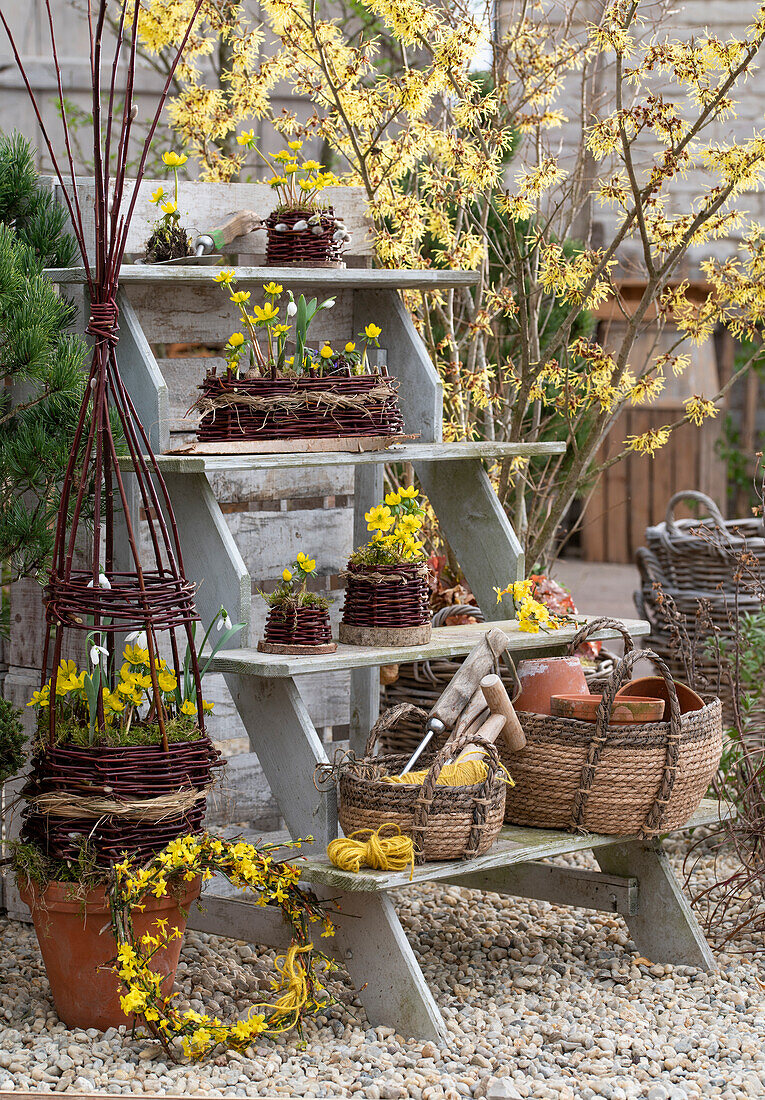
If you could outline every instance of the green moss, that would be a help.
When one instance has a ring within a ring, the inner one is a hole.
[[[11,862],[17,878],[21,883],[32,881],[43,889],[51,882],[71,883],[73,887],[73,896],[83,895],[89,890],[106,883],[109,878],[109,870],[98,866],[92,849],[83,839],[77,858],[70,860],[60,860],[51,858],[33,842],[17,841],[11,843]]]
[[[286,595],[278,589],[271,593],[260,593],[271,608],[283,608],[285,614],[299,607],[313,607],[325,610],[329,608],[329,601],[324,597],[316,593],[306,592],[299,595]]]
[[[427,560],[424,555],[415,559],[405,559],[387,548],[368,544],[357,549],[351,556],[349,560],[350,564],[370,566],[387,565],[421,565]]]
[[[88,725],[66,717],[59,717],[56,723],[56,745],[69,744],[84,747],[113,746],[145,746],[163,743],[158,723],[144,724],[133,724],[128,732],[116,725],[104,731],[98,731],[94,745],[90,745]],[[197,725],[195,716],[180,715],[167,721],[165,725],[168,741],[172,743],[199,740],[202,735]],[[38,721],[37,739],[40,744],[48,744],[48,720],[47,711],[41,711]]]

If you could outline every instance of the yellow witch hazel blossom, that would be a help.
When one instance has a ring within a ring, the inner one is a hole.
[[[320,937],[332,936],[334,928],[321,904],[300,889],[301,867],[273,858],[277,846],[256,846],[239,839],[228,840],[204,834],[179,837],[144,865],[125,859],[114,866],[112,880],[107,890],[118,953],[112,965],[122,987],[120,1003],[125,1016],[135,1015],[173,1060],[198,1060],[229,1048],[243,1051],[256,1036],[274,1037],[300,1025],[303,1018],[327,1006],[331,1000],[323,984],[324,975],[331,972],[335,965],[314,947],[312,925],[321,927]],[[147,896],[164,897],[188,882],[209,880],[215,874],[224,875],[235,888],[254,897],[256,905],[276,905],[291,928],[292,942],[286,953],[276,959],[273,987],[278,995],[272,1002],[253,1003],[246,1016],[230,1024],[209,1013],[179,1009],[173,1004],[178,994],[163,995],[164,971],[156,968],[155,955],[183,934],[166,920],[158,917],[151,928],[138,938],[133,925],[133,915]],[[277,847],[297,848],[304,842],[295,840]]]

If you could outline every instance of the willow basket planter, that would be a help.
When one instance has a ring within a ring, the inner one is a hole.
[[[401,563],[394,565],[365,565],[349,563],[347,568],[345,598],[339,632],[340,641],[347,644],[374,646],[414,645],[427,644],[431,637],[432,629],[428,605],[429,588],[428,581],[429,572],[426,563]]]
[[[136,859],[149,858],[177,837],[201,830],[206,807],[206,794],[211,790],[216,770],[225,762],[206,735],[194,740],[171,743],[166,753],[160,745],[101,746],[85,747],[67,744],[48,747],[34,755],[30,774],[21,796],[28,802],[23,812],[22,838],[35,844],[54,859],[77,859],[82,842],[86,840],[98,864],[105,867],[121,859],[125,853]]]
[[[340,245],[334,238],[337,227],[333,207],[329,207],[321,213],[318,224],[296,232],[292,226],[302,221],[307,221],[316,215],[316,210],[296,210],[270,214],[265,223],[267,233],[266,266],[345,267],[340,258]],[[287,225],[287,230],[277,231],[276,225]],[[315,233],[314,228],[321,230]]]
[[[83,896],[76,893],[76,883],[50,883],[42,890],[36,882],[21,879],[18,883],[21,898],[30,909],[57,1013],[68,1028],[105,1030],[135,1023],[135,1018],[124,1014],[120,1005],[120,981],[108,965],[116,957],[117,947],[110,923],[110,906],[103,887],[92,889]],[[201,880],[198,876],[193,882],[180,884],[178,896],[170,893],[162,898],[146,895],[141,902],[144,909],[134,908],[132,918],[137,939],[146,933],[156,934],[158,919],[167,921],[168,932],[175,927],[184,934],[190,906],[200,893]],[[152,956],[151,969],[164,976],[162,990],[165,997],[171,992],[182,945],[180,936]]]
[[[384,776],[399,774],[407,762],[409,754],[389,754],[373,756],[378,737],[404,713],[413,709],[406,705],[393,709],[381,717],[370,732],[363,759],[346,761],[337,768],[339,796],[339,821],[346,836],[359,829],[376,829],[387,823],[398,825],[403,833],[414,840],[416,861],[466,859],[486,853],[495,841],[503,822],[506,787],[499,764],[499,756],[493,743],[485,745],[486,777],[482,783],[461,787],[436,786],[436,780],[444,764],[455,756],[471,739],[467,734],[447,743],[437,754],[431,754],[420,762],[429,772],[421,785],[392,784],[384,782]]]
[[[396,437],[402,435],[404,424],[397,397],[398,382],[388,375],[378,372],[354,376],[339,374],[320,377],[230,378],[211,370],[200,385],[201,395],[194,407],[202,415],[196,434],[200,443],[247,442],[349,438]]]
[[[698,807],[718,766],[722,750],[721,703],[713,698],[702,709],[682,715],[670,671],[659,656],[648,650],[628,652],[602,687],[603,696],[595,723],[554,716],[517,712],[528,743],[523,750],[510,754],[500,750],[504,765],[511,768],[515,786],[508,791],[505,821],[518,825],[616,835],[652,836],[681,827]],[[670,701],[669,720],[625,727],[608,725],[615,694],[638,659],[651,659],[666,682]],[[596,620],[581,631],[570,647],[574,650],[588,634],[603,625]]]
[[[332,640],[328,608],[313,606],[300,606],[277,604],[270,608],[265,625],[263,639],[258,642],[258,650],[262,652],[299,655],[335,652],[337,646]]]

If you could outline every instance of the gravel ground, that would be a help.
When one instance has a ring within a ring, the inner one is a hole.
[[[304,1046],[295,1038],[257,1047],[250,1058],[235,1053],[196,1066],[173,1066],[152,1042],[126,1039],[118,1032],[68,1032],[56,1018],[32,927],[0,919],[0,990],[0,1090],[203,1093],[213,1096],[359,1097],[363,1100],[457,1100],[461,1097],[524,1097],[587,1100],[592,1097],[682,1100],[686,1097],[762,1097],[765,1093],[765,951],[753,943],[747,955],[718,955],[719,971],[709,976],[690,968],[653,965],[639,959],[620,918],[448,887],[428,886],[400,893],[396,907],[447,1022],[450,1040],[443,1048],[406,1040],[388,1028],[370,1029],[350,986],[340,975],[335,991],[341,1002],[307,1025]],[[243,1010],[266,979],[269,953],[222,938],[189,933],[179,969],[179,985],[196,1009],[204,1005],[227,1018]],[[583,864],[588,858],[576,855],[566,862]],[[711,872],[707,862],[698,874]]]

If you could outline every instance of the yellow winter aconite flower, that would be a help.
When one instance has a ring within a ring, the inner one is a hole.
[[[288,582],[292,580],[293,574],[289,569],[285,568],[282,573],[282,577],[285,582]]]
[[[247,291],[234,291],[230,296],[230,300],[235,304],[242,304],[248,302],[251,296],[251,292]]]
[[[244,335],[240,332],[234,332],[229,338],[228,343],[231,347],[236,348],[241,347],[245,339]]]
[[[283,294],[283,286],[272,281],[263,285],[263,289],[266,294],[276,296]]]
[[[162,154],[162,161],[169,167],[176,168],[183,166],[188,160],[188,156],[184,154],[179,154],[173,151],[169,151]]]
[[[280,309],[272,303],[268,302],[262,307],[254,306],[253,311],[254,315],[259,322],[268,322],[278,315]]]
[[[241,146],[249,146],[255,139],[254,130],[242,131],[236,138],[237,143]]]
[[[151,194],[150,201],[153,204],[158,204],[163,198],[165,194],[164,188],[160,186]]]
[[[161,210],[166,214],[171,214],[177,212],[177,203],[171,200],[161,204]]]
[[[366,336],[371,339],[376,339],[381,333],[381,328],[373,323],[370,323],[366,325],[364,332]]]
[[[365,514],[365,518],[367,522],[368,530],[373,531],[379,530],[383,532],[388,530],[393,526],[395,521],[390,508],[383,505],[378,505]]]
[[[182,704],[180,708],[181,713],[187,716],[193,716],[197,714],[197,709],[196,705],[189,700],[185,700]]]
[[[351,353],[356,350],[356,346],[355,342],[350,342],[346,343],[344,350],[347,353]]]
[[[397,492],[392,492],[387,494],[386,494],[384,498],[385,504],[391,507],[401,504],[401,495]]]
[[[333,350],[329,344],[325,344],[320,350],[320,357],[323,359],[330,359],[334,354]]]
[[[233,280],[236,273],[232,270],[222,270],[213,277],[215,282],[222,284],[230,284]]]

